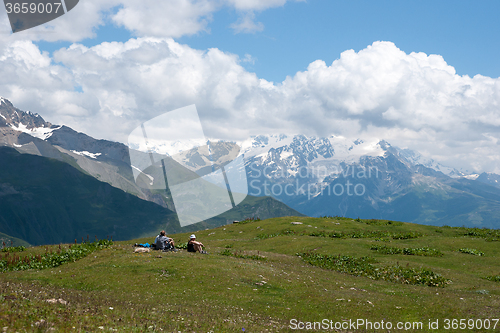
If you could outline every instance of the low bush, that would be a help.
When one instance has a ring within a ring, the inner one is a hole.
[[[437,287],[444,287],[452,281],[447,279],[425,268],[417,269],[406,267],[399,266],[401,265],[378,267],[372,264],[375,260],[369,257],[365,257],[357,258],[349,256],[338,256],[324,255],[313,253],[302,253],[297,255],[310,264],[316,266],[356,276],[362,276],[377,280],[384,280],[403,284],[422,285]]]
[[[258,260],[262,260],[264,261],[268,259],[264,257],[259,255],[248,255],[236,252],[234,252],[228,249],[224,249],[223,251],[219,253],[220,255],[236,257],[237,258],[249,259]]]
[[[373,245],[370,249],[384,254],[391,254],[389,255],[398,254],[408,255],[425,256],[431,256],[438,257],[443,256],[443,253],[438,250],[427,247],[417,248],[404,248],[390,247],[383,245]]]
[[[413,232],[394,233],[383,231],[364,231],[342,232],[329,232],[324,230],[322,231],[317,231],[309,233],[310,236],[319,237],[342,238],[340,239],[353,238],[379,238],[388,237],[394,239],[411,239],[420,237],[425,236],[418,232]]]
[[[474,255],[480,256],[484,256],[485,254],[482,252],[475,249],[466,248],[462,248],[458,250],[458,251],[462,253]]]
[[[500,275],[492,275],[494,276],[489,276],[485,277],[485,279],[495,282],[500,282]]]
[[[175,247],[178,249],[187,249],[188,242],[184,242],[186,243],[181,243],[176,245]]]
[[[275,237],[291,235],[294,235],[299,234],[295,231],[290,229],[285,229],[281,231],[273,234],[264,234],[266,233],[259,234],[254,238],[257,240],[261,240]]]
[[[253,217],[251,218],[247,218],[243,220],[238,222],[238,224],[244,224],[254,222],[260,221],[262,220],[258,217],[253,218]]]
[[[290,229],[286,229],[279,232],[272,234],[264,234],[266,233],[259,234],[254,238],[257,240],[261,240],[275,237],[293,235],[320,237],[324,237],[344,239],[353,238],[374,238],[378,239],[385,238],[389,238],[401,240],[422,237],[425,235],[416,231],[406,232],[394,233],[383,231],[360,231],[344,232],[328,231],[324,230],[309,232],[309,233],[305,231],[299,232]]]
[[[0,260],[0,271],[4,272],[7,271],[16,271],[32,269],[38,269],[38,270],[47,268],[56,267],[68,262],[73,262],[84,257],[93,252],[100,249],[105,248],[113,244],[111,240],[100,240],[90,243],[86,242],[86,243],[71,245],[69,249],[63,250],[59,245],[59,250],[56,252],[48,252],[42,255],[40,254],[35,256],[29,255],[22,258],[16,255],[11,256],[6,255],[4,259]]]
[[[362,222],[369,225],[386,226],[386,225],[401,226],[403,225],[403,223],[398,221],[383,220],[375,219],[371,219],[367,220],[361,220],[357,222]]]
[[[22,252],[27,248],[23,246],[11,246],[9,247],[5,247],[0,250],[3,252],[11,252],[9,253],[18,252]]]
[[[476,228],[460,228],[464,230],[465,231],[461,235],[472,237],[476,237],[483,238],[488,241],[500,241],[500,230],[498,229]]]

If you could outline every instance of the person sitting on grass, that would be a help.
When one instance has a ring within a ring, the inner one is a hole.
[[[187,251],[190,252],[199,252],[203,254],[207,254],[207,252],[202,249],[204,245],[200,242],[196,241],[196,236],[193,234],[192,234],[187,245]]]
[[[170,250],[175,250],[175,246],[174,241],[172,238],[166,237],[166,234],[164,230],[162,230],[155,240],[155,246],[157,250],[163,250],[161,251]]]

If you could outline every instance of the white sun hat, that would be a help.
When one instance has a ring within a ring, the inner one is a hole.
[[[190,239],[192,239],[196,238],[196,237],[193,233],[190,237]]]

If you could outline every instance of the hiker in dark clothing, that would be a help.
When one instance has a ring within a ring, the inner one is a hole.
[[[196,237],[193,233],[190,237],[187,247],[188,252],[199,252],[203,254],[207,254],[207,252],[202,249],[204,245],[200,242],[196,241]]]
[[[155,245],[157,250],[164,250],[175,249],[174,239],[165,236],[167,235],[163,229],[157,237],[155,241]]]

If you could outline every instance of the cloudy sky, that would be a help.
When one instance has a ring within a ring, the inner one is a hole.
[[[437,1],[230,0],[80,0],[79,4],[64,16],[39,27],[12,34],[5,7],[0,7],[0,96],[7,98],[21,109],[36,112],[52,123],[65,124],[95,137],[125,142],[129,133],[141,123],[165,112],[192,104],[196,105],[207,136],[230,140],[242,140],[252,135],[285,133],[324,136],[335,134],[354,139],[375,140],[385,139],[393,145],[413,149],[444,164],[477,172],[500,172],[500,19],[500,2],[495,0],[471,1]]]

